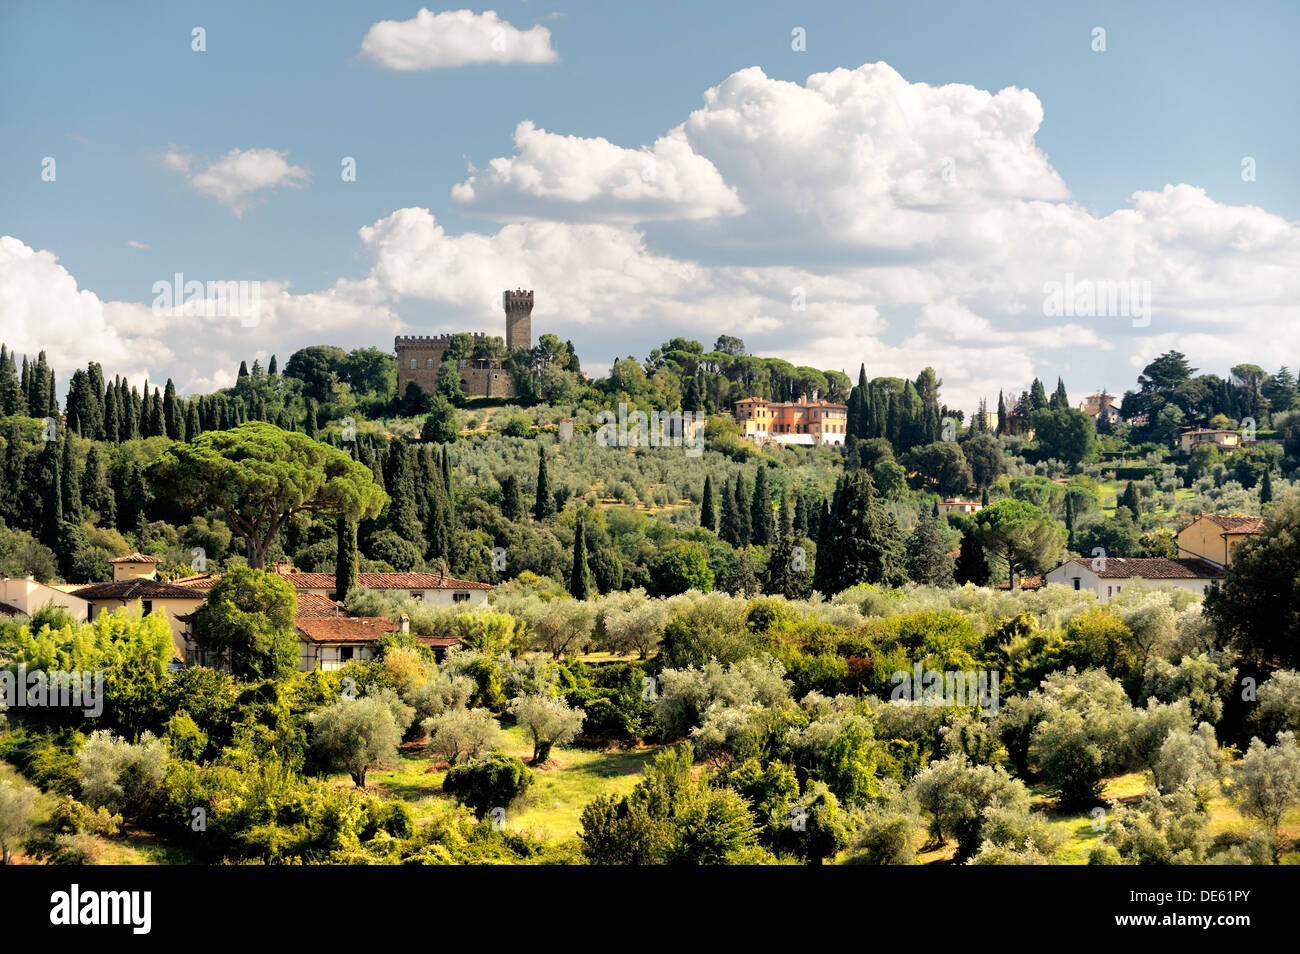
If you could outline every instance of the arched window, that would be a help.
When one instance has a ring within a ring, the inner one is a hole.
[[[417,359],[411,357],[410,362],[410,369],[414,371],[417,367]]]
[[[429,357],[426,361],[426,369],[433,369],[433,359]]]

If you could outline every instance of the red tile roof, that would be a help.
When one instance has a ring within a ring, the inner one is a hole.
[[[389,572],[385,573],[358,573],[358,585],[369,589],[401,589],[422,590],[445,589],[475,589],[490,590],[494,588],[491,584],[462,580],[446,576],[424,573]],[[334,573],[289,572],[280,574],[297,589],[320,589],[333,590],[335,586]]]
[[[199,591],[205,592],[210,589],[215,582],[221,578],[221,573],[209,572],[176,579],[170,582],[175,585]]]
[[[415,639],[418,644],[436,648],[446,648],[461,643],[462,638],[454,636],[416,636]]]
[[[89,601],[108,600],[159,599],[188,599],[203,600],[203,594],[192,589],[147,578],[86,585],[73,591],[72,595]]]
[[[345,617],[346,613],[339,604],[322,595],[304,592],[297,594],[298,609],[295,618],[326,618]]]
[[[1105,579],[1222,579],[1225,573],[1220,567],[1199,558],[1170,559],[1166,558],[1134,558],[1108,557],[1105,562],[1105,569],[1100,571],[1092,569],[1092,558],[1082,557],[1070,561]]]
[[[1204,518],[1218,525],[1227,533],[1250,534],[1261,532],[1263,526],[1263,518],[1258,516],[1245,516],[1210,514],[1202,514]]]
[[[320,643],[359,642],[374,642],[386,634],[397,631],[399,625],[383,617],[357,617],[313,618],[300,616],[295,619],[295,628],[310,641]]]
[[[110,564],[131,563],[160,564],[164,561],[156,557],[135,551],[127,555],[109,560]]]

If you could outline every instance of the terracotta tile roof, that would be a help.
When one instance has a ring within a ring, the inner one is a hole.
[[[144,598],[149,599],[158,598],[203,600],[203,595],[191,589],[146,578],[87,585],[74,590],[72,594],[87,601],[108,600],[130,600]]]
[[[1092,570],[1092,558],[1082,557],[1070,561],[1105,579],[1221,579],[1225,575],[1223,569],[1207,561],[1197,558],[1132,558],[1110,557],[1106,559],[1104,571]]]
[[[445,589],[475,589],[490,590],[494,588],[491,584],[469,581],[428,573],[412,573],[393,572],[389,573],[358,573],[358,585],[369,589],[403,589],[422,590]],[[333,590],[335,586],[334,573],[289,572],[280,574],[297,589],[320,589]]]
[[[1260,532],[1263,527],[1263,518],[1258,516],[1244,516],[1213,514],[1202,514],[1204,518],[1223,528],[1228,533],[1252,534]]]
[[[109,560],[110,564],[129,563],[162,564],[162,559],[135,551],[127,555]]]
[[[221,578],[221,573],[209,572],[175,579],[170,582],[174,585],[204,592],[210,589],[215,582]]]
[[[398,630],[398,624],[381,617],[359,617],[313,618],[299,617],[295,619],[295,628],[311,642],[324,643],[353,642],[374,642],[384,635]]]
[[[322,595],[310,593],[297,593],[298,608],[296,618],[326,618],[345,617],[346,613],[339,604]]]
[[[416,636],[415,639],[418,644],[436,648],[446,648],[461,643],[462,638],[454,636]]]

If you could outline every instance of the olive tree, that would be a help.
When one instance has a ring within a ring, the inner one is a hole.
[[[398,745],[415,712],[389,691],[355,700],[344,700],[310,715],[314,744],[327,764],[347,771],[357,787],[364,787],[368,770],[396,760]]]
[[[551,749],[555,744],[565,744],[573,740],[581,729],[586,713],[582,708],[571,708],[563,699],[540,694],[518,697],[512,705],[517,724],[526,730],[532,738],[534,746],[532,761],[534,765],[544,764],[549,758]]]
[[[489,710],[481,708],[450,708],[425,720],[421,724],[429,737],[429,749],[453,766],[465,759],[471,759],[492,748],[497,742],[500,732],[497,721]]]
[[[32,830],[34,809],[37,791],[34,787],[17,785],[8,780],[0,781],[0,864],[7,865],[11,863],[13,852]]]
[[[1273,747],[1266,746],[1258,737],[1252,739],[1249,749],[1234,771],[1233,793],[1241,811],[1245,814],[1258,819],[1264,824],[1276,844],[1278,831],[1283,815],[1300,801],[1300,749],[1292,732],[1280,732]]]

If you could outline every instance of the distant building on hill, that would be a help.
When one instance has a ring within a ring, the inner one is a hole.
[[[397,361],[397,391],[399,397],[404,396],[409,383],[415,383],[427,394],[436,393],[438,372],[454,336],[450,333],[433,336],[397,336],[394,345]],[[468,397],[513,397],[515,393],[513,378],[504,367],[500,355],[493,355],[492,337],[481,332],[470,333],[472,348],[470,355],[456,359],[462,389]],[[534,300],[533,290],[504,291],[502,301],[506,316],[505,355],[509,354],[517,348],[531,348],[531,316]],[[495,350],[500,351],[500,339]]]
[[[847,423],[847,405],[816,399],[815,393],[812,401],[804,394],[796,402],[773,402],[758,398],[748,398],[737,401],[734,407],[734,414],[744,437],[758,443],[773,443],[812,446],[823,444],[841,445],[845,443]]]
[[[1091,590],[1101,603],[1107,603],[1114,596],[1122,592],[1125,585],[1140,585],[1179,588],[1203,594],[1213,582],[1224,579],[1223,568],[1203,559],[1135,558],[1111,557],[1097,560],[1083,557],[1070,560],[1045,574],[1047,583],[1071,586],[1076,590]]]
[[[1120,419],[1120,412],[1115,403],[1115,398],[1104,390],[1096,394],[1089,395],[1079,404],[1079,410],[1087,414],[1097,423],[1105,422],[1114,424]]]

